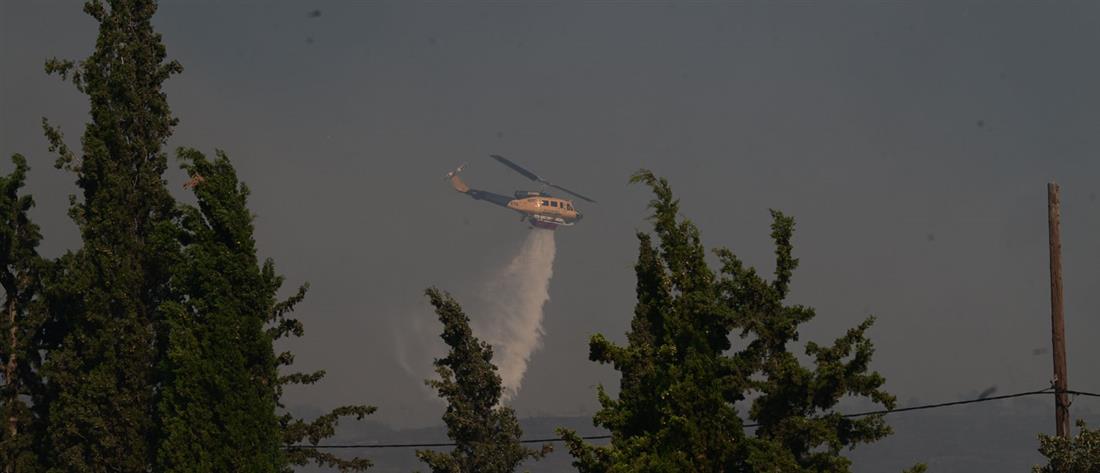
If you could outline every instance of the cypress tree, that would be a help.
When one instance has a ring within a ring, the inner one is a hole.
[[[651,185],[657,197],[649,205],[654,211],[652,218],[658,239],[656,245],[650,235],[638,232],[639,256],[635,267],[637,304],[625,347],[620,347],[598,334],[590,342],[590,360],[611,364],[622,373],[619,399],[613,399],[599,386],[598,394],[602,407],[593,422],[612,431],[611,446],[595,447],[585,445],[574,433],[562,430],[580,472],[692,472],[745,471],[744,432],[733,402],[743,399],[742,391],[747,381],[748,369],[735,358],[722,356],[730,347],[729,335],[735,316],[721,300],[716,275],[708,268],[697,228],[690,221],[677,221],[679,205],[666,182],[646,173],[634,177]]]
[[[882,438],[892,433],[880,414],[850,419],[834,409],[843,397],[862,397],[893,410],[896,398],[881,388],[886,379],[869,368],[874,344],[864,335],[875,319],[871,316],[826,347],[808,341],[803,352],[813,362],[811,367],[802,366],[789,345],[799,340],[798,326],[816,316],[813,308],[783,303],[790,290],[791,277],[799,262],[792,254],[793,219],[773,209],[772,238],[776,245],[774,278],[770,283],[746,266],[728,249],[718,249],[717,253],[723,265],[722,295],[737,315],[736,324],[743,337],[751,336],[752,340],[743,352],[753,359],[756,372],[749,385],[754,397],[748,417],[758,425],[750,446],[749,464],[753,469],[774,468],[792,472],[849,472],[851,463],[841,452]]]
[[[60,258],[61,275],[49,290],[49,350],[43,368],[47,382],[48,426],[47,449],[51,452],[54,471],[147,472],[156,451],[155,394],[158,347],[157,323],[163,303],[171,299],[168,282],[179,249],[175,239],[174,204],[162,177],[167,160],[162,148],[176,122],[170,112],[161,84],[182,67],[175,61],[166,61],[165,48],[149,22],[157,7],[152,0],[93,0],[86,3],[83,10],[100,23],[95,51],[81,63],[52,59],[46,62],[46,70],[69,80],[89,98],[91,119],[82,136],[82,152],[78,158],[64,143],[61,131],[42,120],[52,150],[58,154],[57,166],[74,172],[83,198],[71,197],[70,215],[79,227],[84,246]]]
[[[172,285],[181,297],[164,307],[167,330],[166,353],[161,365],[164,378],[159,410],[164,435],[158,450],[156,471],[182,471],[291,472],[293,467],[313,462],[345,471],[363,471],[372,464],[364,458],[346,459],[301,445],[304,441],[315,445],[334,434],[339,418],[351,416],[361,419],[375,410],[369,406],[342,406],[310,422],[277,412],[285,384],[313,384],[325,376],[323,371],[278,376],[278,368],[293,363],[292,352],[274,353],[275,339],[304,334],[303,323],[288,316],[305,295],[305,285],[287,300],[279,301],[276,296],[283,283],[271,260],[257,261],[251,214],[247,207],[248,188],[239,182],[228,156],[219,151],[213,162],[194,149],[181,149],[178,153],[198,201],[198,207],[183,206],[179,239],[184,254],[174,268]]]
[[[199,205],[182,207],[180,242],[184,252],[173,272],[173,288],[186,297],[164,304],[167,344],[161,367],[163,387],[159,407],[163,436],[158,448],[156,471],[173,472],[200,471],[275,472],[284,464],[276,405],[277,368],[271,336],[265,328],[280,284],[269,261],[262,266],[257,261],[251,215],[247,207],[248,188],[240,183],[227,157],[220,151],[213,162],[194,149],[180,149],[179,153]]]
[[[17,154],[12,157],[15,168],[10,175],[0,177],[0,284],[5,294],[0,326],[0,377],[4,383],[0,386],[0,467],[4,473],[39,471],[40,463],[35,447],[41,439],[42,419],[27,401],[41,399],[41,381],[38,370],[40,363],[38,334],[41,324],[41,311],[31,305],[38,302],[41,285],[41,274],[44,263],[35,250],[41,238],[38,226],[29,220],[27,213],[35,204],[29,195],[20,195],[28,167],[24,158]]]
[[[590,360],[610,364],[621,373],[619,397],[613,400],[600,386],[598,393],[602,407],[593,422],[612,431],[611,445],[599,447],[585,444],[573,431],[560,430],[580,472],[741,472],[764,471],[801,472],[848,472],[849,463],[839,450],[883,437],[890,432],[879,415],[856,420],[843,417],[833,409],[842,396],[866,397],[891,409],[895,399],[880,389],[884,378],[868,369],[873,347],[863,334],[873,321],[869,319],[826,348],[808,342],[805,353],[815,361],[812,368],[802,367],[788,345],[798,340],[798,325],[814,317],[812,308],[783,304],[798,260],[792,257],[793,220],[773,210],[772,236],[777,245],[775,277],[770,283],[742,264],[728,249],[715,251],[723,265],[718,275],[708,267],[697,228],[688,220],[678,220],[678,204],[667,181],[642,170],[631,179],[648,185],[656,195],[650,204],[657,242],[647,233],[638,233],[639,257],[635,267],[637,302],[626,346],[618,346],[599,334],[591,337]],[[735,404],[753,397],[745,417],[761,426],[749,436]],[[730,338],[735,331],[743,342],[735,349]]]
[[[291,472],[294,466],[312,462],[346,471],[363,471],[372,463],[362,458],[347,459],[303,446],[303,441],[315,445],[334,434],[340,418],[352,416],[361,419],[375,410],[369,406],[342,406],[310,421],[278,413],[285,384],[316,384],[325,372],[278,375],[278,368],[294,363],[293,352],[274,353],[275,339],[304,335],[304,324],[288,315],[305,297],[307,286],[300,287],[296,295],[280,302],[276,296],[285,279],[277,274],[272,260],[257,261],[251,214],[248,208],[249,189],[240,183],[227,155],[220,152],[213,162],[196,150],[182,149],[178,153],[198,201],[198,207],[184,206],[180,241],[185,251],[174,271],[173,287],[180,296],[177,303],[166,304],[167,348],[163,363],[164,385],[160,408],[164,430],[156,471]]]
[[[211,161],[191,149],[180,152],[199,201],[198,207],[176,207],[162,178],[167,162],[162,148],[174,125],[161,84],[182,67],[166,59],[165,48],[149,22],[157,7],[153,0],[90,0],[83,9],[101,24],[95,51],[83,62],[50,59],[45,70],[70,81],[90,99],[92,120],[85,129],[80,157],[68,148],[59,129],[42,120],[51,151],[57,154],[56,166],[75,172],[83,199],[71,196],[70,214],[80,229],[84,247],[59,258],[42,298],[48,315],[43,331],[45,390],[35,406],[49,422],[41,445],[53,471],[291,471],[291,466],[313,462],[346,470],[364,470],[371,462],[361,458],[345,459],[299,445],[332,437],[340,417],[363,417],[375,409],[369,406],[344,406],[309,422],[278,412],[284,385],[317,383],[325,372],[278,375],[278,368],[293,363],[292,353],[274,354],[273,340],[303,334],[302,324],[289,315],[305,295],[305,286],[284,302],[275,300],[283,281],[270,261],[257,264],[246,192],[224,154]]]
[[[448,430],[448,435],[456,444],[453,450],[445,453],[426,450],[417,450],[417,456],[430,467],[433,473],[512,473],[526,458],[541,458],[550,450],[548,445],[541,452],[523,447],[519,442],[522,432],[513,410],[500,404],[502,389],[501,379],[492,363],[492,347],[474,337],[469,325],[469,319],[455,300],[450,296],[433,287],[425,291],[444,327],[441,337],[450,348],[448,355],[433,362],[441,379],[426,381],[449,403],[443,418]]]

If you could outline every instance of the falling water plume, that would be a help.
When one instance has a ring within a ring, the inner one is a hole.
[[[555,253],[555,232],[551,230],[532,229],[519,252],[506,267],[492,278],[485,288],[484,300],[486,309],[481,317],[475,316],[475,333],[494,347],[494,362],[502,379],[504,401],[510,400],[519,390],[532,353],[541,346],[543,306],[549,299],[549,284],[552,276]]]

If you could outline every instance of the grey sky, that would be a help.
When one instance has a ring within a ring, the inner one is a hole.
[[[587,361],[587,336],[600,331],[620,341],[632,314],[635,229],[645,229],[646,190],[625,185],[630,172],[644,166],[668,178],[709,246],[726,246],[765,271],[771,271],[768,208],[782,209],[798,220],[794,300],[817,307],[818,318],[803,329],[802,340],[829,341],[870,313],[877,315],[875,365],[901,400],[951,400],[996,384],[1000,393],[1042,388],[1050,379],[1049,343],[1045,182],[1054,177],[1063,187],[1063,226],[1070,385],[1075,389],[1100,391],[1094,360],[1100,358],[1100,244],[1100,62],[1100,5],[1093,3],[835,3],[829,6],[741,4],[537,6],[499,2],[475,5],[384,3],[165,2],[156,20],[171,55],[186,69],[168,84],[169,100],[181,122],[170,145],[226,150],[251,188],[259,245],[294,285],[308,280],[314,289],[300,308],[308,335],[294,346],[299,367],[328,369],[323,385],[290,392],[291,404],[326,406],[362,401],[380,406],[377,418],[400,426],[434,423],[443,408],[425,397],[421,376],[409,376],[394,359],[410,321],[434,322],[421,290],[433,284],[467,298],[516,251],[527,229],[513,215],[454,193],[441,177],[463,161],[470,185],[501,193],[535,187],[486,157],[500,153],[601,202],[583,206],[586,220],[557,234],[558,253],[544,323],[543,348],[534,355],[515,405],[521,415],[591,413],[596,405],[593,384],[617,385],[613,370]],[[76,244],[76,230],[64,213],[73,178],[52,168],[38,122],[43,115],[62,125],[72,146],[78,145],[88,105],[71,87],[41,73],[45,57],[84,58],[94,45],[95,23],[73,2],[2,1],[0,11],[0,154],[25,153],[32,163],[31,187],[50,256]],[[179,196],[182,174],[173,168],[168,179]]]

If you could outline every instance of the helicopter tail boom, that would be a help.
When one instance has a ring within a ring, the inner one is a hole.
[[[453,188],[457,191],[463,193],[469,193],[470,189],[468,185],[465,184],[457,174],[455,174],[449,177]]]
[[[469,187],[459,176],[466,164],[463,164],[454,170],[446,174],[446,178],[448,179],[455,190],[471,197],[476,200],[481,200],[504,207],[508,207],[508,203],[513,199],[510,197]]]

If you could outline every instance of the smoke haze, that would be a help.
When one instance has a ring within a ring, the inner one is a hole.
[[[599,200],[576,227],[561,230],[562,254],[554,256],[554,301],[543,305],[541,346],[522,374],[522,390],[509,401],[519,417],[590,417],[599,407],[594,386],[617,390],[620,373],[588,359],[588,339],[597,332],[624,343],[635,301],[636,231],[646,229],[648,190],[624,184],[631,172],[644,167],[670,179],[684,215],[697,223],[707,247],[726,246],[764,273],[774,264],[768,207],[796,217],[795,252],[800,261],[790,301],[814,307],[819,316],[799,330],[805,340],[829,341],[874,313],[875,368],[904,405],[971,398],[990,385],[1007,394],[1044,387],[1051,377],[1046,182],[1055,177],[1062,187],[1064,287],[1070,381],[1076,390],[1100,390],[1100,290],[1100,132],[1100,61],[1091,60],[1100,41],[1100,2],[1031,3],[1027,2],[683,2],[657,8],[614,2],[527,2],[523,6],[477,1],[463,7],[441,2],[319,2],[162,2],[153,22],[185,72],[168,80],[166,94],[179,123],[166,147],[224,148],[251,191],[257,246],[287,278],[286,291],[308,280],[312,290],[298,308],[307,335],[279,346],[295,353],[296,369],[329,373],[319,385],[287,389],[286,403],[307,413],[360,402],[380,407],[369,419],[400,429],[438,426],[445,406],[423,380],[436,377],[430,362],[447,351],[423,288],[434,285],[453,293],[480,331],[493,320],[483,295],[532,234],[503,209],[461,196],[440,178],[464,160],[471,186],[505,194],[525,187],[521,177],[486,155],[499,153]],[[43,115],[64,129],[69,147],[78,147],[89,104],[70,85],[42,73],[45,58],[83,59],[94,47],[97,24],[72,2],[0,2],[0,172],[10,172],[10,153],[24,153],[32,166],[26,190],[36,198],[31,217],[43,228],[42,254],[53,258],[81,245],[79,230],[67,215],[74,176],[56,169],[40,128]],[[1029,471],[1039,460],[1035,433],[1053,433],[1052,402],[1032,407],[1010,401],[892,416],[896,436],[854,451],[855,472],[898,471],[924,458],[935,472]],[[173,161],[165,176],[179,197],[186,178]],[[1018,458],[980,447],[992,438],[1021,452]],[[1091,410],[1090,424],[1100,410],[1097,398],[1079,397],[1072,407]],[[890,463],[866,460],[881,447]],[[401,441],[380,433],[354,440]],[[495,363],[505,364],[508,353],[498,345]],[[531,438],[553,433],[527,426]],[[437,429],[419,441],[441,441]],[[388,451],[416,460],[408,448]]]

